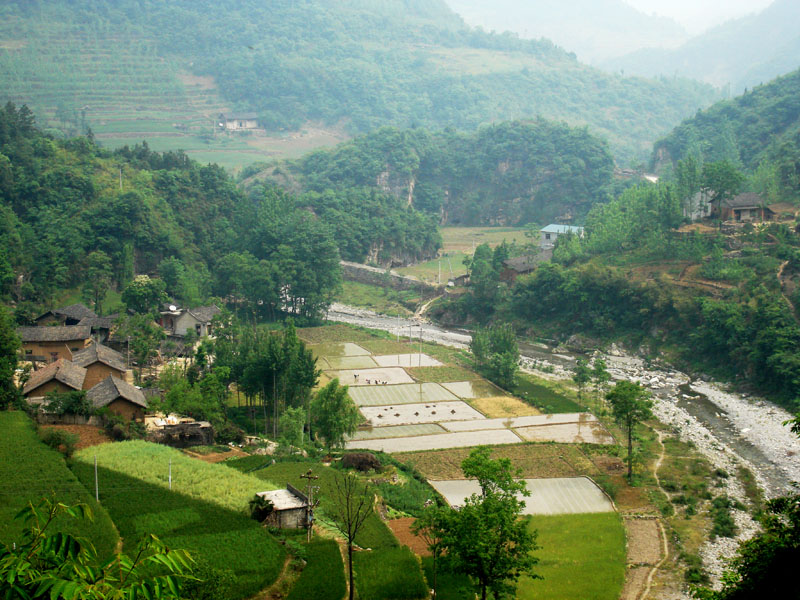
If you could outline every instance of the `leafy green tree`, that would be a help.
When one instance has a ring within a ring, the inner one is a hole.
[[[447,524],[450,517],[450,509],[430,501],[424,508],[421,515],[412,523],[411,528],[412,533],[423,540],[431,553],[433,564],[433,575],[431,583],[432,589],[432,600],[436,600],[437,594],[437,580],[438,562],[442,555]]]
[[[740,190],[745,180],[744,176],[733,164],[726,160],[714,162],[703,164],[701,179],[701,189],[707,193],[711,199],[711,203],[716,205],[717,211],[720,211],[721,201],[732,199]]]
[[[336,448],[344,446],[346,436],[351,435],[355,432],[360,418],[357,408],[349,396],[347,386],[339,386],[339,379],[334,379],[318,391],[312,404],[312,422],[315,426],[316,432],[324,438],[327,448]]]
[[[357,535],[373,512],[374,494],[359,478],[355,473],[349,471],[342,474],[336,474],[334,480],[334,491],[331,498],[325,502],[325,513],[344,537],[347,544],[348,555],[349,600],[354,600],[355,586],[353,574],[353,547]]]
[[[611,376],[607,369],[606,361],[601,357],[596,357],[593,362],[591,375],[595,390],[596,399],[599,399],[605,392],[606,387],[611,378]]]
[[[20,339],[16,332],[12,316],[4,306],[0,306],[0,411],[17,401],[20,397],[19,391],[14,384],[14,377],[18,360],[18,355],[21,345]]]
[[[489,329],[479,329],[474,333],[470,344],[470,348],[478,370],[490,380],[507,389],[513,389],[515,382],[515,377],[519,368],[519,351],[513,327],[508,323],[492,325]]]
[[[133,356],[138,368],[138,375],[140,382],[142,379],[143,369],[158,352],[160,343],[166,336],[164,330],[154,322],[148,314],[135,314],[123,318],[119,325],[117,334],[120,338],[126,340],[130,352]]]
[[[123,291],[121,299],[127,308],[139,314],[147,314],[157,312],[160,304],[167,300],[164,282],[159,279],[152,279],[147,275],[138,275],[126,287]]]
[[[442,545],[451,568],[469,576],[482,600],[486,600],[490,591],[495,599],[514,592],[518,578],[524,575],[536,578],[532,571],[538,560],[531,553],[537,548],[535,534],[530,532],[527,520],[520,519],[525,503],[517,497],[529,495],[525,482],[519,479],[520,473],[513,470],[509,458],[491,459],[489,447],[480,447],[472,450],[462,464],[465,477],[477,479],[482,493],[471,495],[460,509],[451,512],[444,528]]]
[[[280,436],[279,441],[288,446],[300,447],[303,443],[303,432],[306,421],[306,414],[304,409],[300,407],[287,407],[281,416],[279,422]]]
[[[36,504],[31,503],[17,515],[26,524],[22,536],[12,545],[0,546],[0,591],[4,598],[66,600],[109,600],[141,598],[151,598],[155,600],[177,600],[181,597],[181,584],[191,571],[192,560],[186,551],[170,549],[154,536],[147,536],[139,544],[132,558],[121,552],[109,560],[101,563],[92,544],[66,533],[53,531],[54,522],[61,516],[77,519],[91,519],[91,510],[84,504],[69,506],[52,500],[44,499]]]
[[[628,479],[632,481],[633,467],[633,432],[636,425],[652,417],[652,401],[647,390],[640,385],[629,381],[619,381],[606,395],[606,399],[610,403],[614,419],[625,429],[627,436],[627,447]]]
[[[102,303],[111,285],[113,271],[111,258],[104,252],[99,250],[90,253],[86,258],[86,266],[85,279],[82,288],[82,294],[85,301],[93,303],[94,311],[98,314],[102,314]]]
[[[592,378],[592,370],[586,358],[577,358],[572,378],[578,388],[578,398],[582,399],[583,390],[590,382]]]

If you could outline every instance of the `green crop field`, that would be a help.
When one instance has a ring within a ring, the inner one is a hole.
[[[68,504],[80,502],[89,504],[94,516],[93,522],[80,522],[70,519],[64,519],[57,522],[56,530],[67,531],[92,541],[101,556],[106,557],[112,553],[117,543],[118,537],[110,517],[104,508],[96,504],[92,496],[67,467],[62,455],[43,444],[35,433],[33,423],[24,413],[0,411],[0,542],[12,543],[22,531],[22,523],[14,520],[14,516],[29,502],[35,502],[44,497],[55,497],[58,501]]]
[[[88,448],[78,452],[75,457],[79,461],[90,464],[97,455],[98,466],[168,489],[171,463],[172,491],[215,504],[227,509],[244,513],[250,500],[256,492],[278,489],[271,482],[231,471],[220,465],[204,463],[166,446],[140,441],[129,441]]]
[[[129,549],[145,534],[154,533],[171,547],[185,549],[217,569],[231,571],[236,579],[230,591],[233,598],[249,597],[268,586],[276,579],[282,566],[284,552],[267,531],[245,513],[246,501],[244,495],[247,484],[251,486],[247,500],[257,491],[274,488],[270,484],[218,465],[211,465],[188,457],[167,447],[158,446],[154,452],[144,447],[156,445],[140,442],[111,444],[85,449],[73,465],[74,472],[85,485],[94,485],[93,455],[98,454],[98,476],[101,502],[111,515],[126,545]],[[174,489],[169,491],[167,478],[169,458],[173,459]],[[197,469],[189,469],[189,463],[197,464]],[[229,485],[233,491],[230,495],[225,491]]]
[[[545,413],[567,413],[582,412],[586,409],[562,392],[556,389],[548,382],[527,374],[520,374],[517,378],[517,383],[515,391],[516,395]]]
[[[523,600],[562,600],[566,598],[577,598],[599,600],[618,600],[624,583],[626,552],[624,528],[618,513],[603,513],[601,514],[538,516],[530,517],[530,527],[538,531],[539,550],[534,553],[540,561],[534,571],[544,578],[536,581],[529,578],[521,578],[516,597]]]
[[[414,600],[426,598],[428,593],[427,587],[423,578],[419,561],[416,557],[406,546],[369,552],[358,552],[354,557],[354,568],[356,575],[356,588],[359,600]]]
[[[346,592],[346,584],[342,557],[337,543],[333,540],[316,539],[307,546],[306,557],[307,564],[292,588],[288,596],[288,600],[342,600]]]
[[[437,383],[424,383],[420,384],[405,384],[386,386],[354,386],[349,388],[349,394],[357,406],[388,406],[396,404],[410,404],[422,402],[431,402],[454,401],[459,400],[456,396]]]

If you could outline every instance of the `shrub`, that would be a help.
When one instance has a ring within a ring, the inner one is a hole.
[[[232,443],[237,444],[241,444],[244,440],[244,431],[231,422],[227,422],[215,428],[215,442],[219,444],[228,444]]]
[[[254,495],[254,497],[250,500],[249,505],[250,514],[251,518],[261,523],[263,523],[269,516],[273,512],[274,508],[273,504],[268,500],[262,496]]]
[[[88,417],[92,414],[94,410],[91,402],[87,399],[85,391],[81,390],[79,391],[72,391],[65,393],[60,393],[52,392],[46,396],[47,400],[46,408],[47,412],[59,415],[75,415]]]
[[[40,436],[41,440],[52,449],[60,451],[65,457],[70,458],[74,452],[79,438],[77,435],[58,429],[46,429]]]
[[[381,468],[381,463],[375,455],[367,452],[361,452],[357,453],[349,453],[342,456],[342,466],[349,469],[355,469],[361,472],[367,472],[371,470],[379,471]]]
[[[734,537],[739,532],[731,513],[731,508],[735,506],[728,496],[722,495],[713,499],[711,505],[711,511],[713,522],[711,533],[712,537]]]

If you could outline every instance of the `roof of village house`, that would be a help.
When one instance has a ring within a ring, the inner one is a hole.
[[[37,317],[37,320],[49,314],[52,314],[56,316],[61,316],[79,321],[80,320],[86,317],[97,317],[97,314],[82,303],[77,303],[65,307],[53,309]]]
[[[782,202],[784,203],[776,203],[767,205],[767,208],[776,214],[787,214],[796,215],[800,208],[790,203]]]
[[[255,495],[262,497],[271,502],[274,510],[285,510],[306,508],[309,505],[306,499],[297,495],[288,489],[282,489],[270,491],[260,492]]]
[[[504,266],[519,273],[526,273],[532,271],[539,264],[547,261],[552,258],[552,250],[548,249],[535,254],[531,254],[508,259],[502,262]]]
[[[96,343],[94,343],[89,346],[74,353],[72,357],[72,362],[82,367],[86,367],[97,362],[100,362],[110,367],[123,372],[127,369],[126,361],[123,355],[106,346]]]
[[[730,208],[738,209],[741,208],[759,208],[764,205],[764,201],[760,195],[751,192],[747,192],[738,195],[731,199],[723,201],[724,205]]]
[[[143,392],[132,385],[116,377],[110,375],[90,389],[87,393],[87,397],[95,408],[101,408],[107,406],[117,399],[121,398],[147,409],[147,402]]]
[[[21,327],[17,328],[17,332],[23,343],[28,342],[65,342],[77,340],[85,340],[91,337],[91,330],[89,326],[73,325],[71,326],[53,326]]]
[[[217,314],[221,312],[221,309],[215,305],[206,306],[190,309],[187,312],[196,318],[199,322],[207,323],[211,321]]]
[[[119,313],[117,313],[104,317],[86,317],[81,320],[78,325],[91,327],[93,329],[112,329],[116,321],[119,317]]]
[[[541,232],[546,233],[552,233],[561,234],[570,233],[581,234],[584,229],[583,227],[566,225],[558,224],[550,224],[540,230]]]
[[[78,390],[82,389],[87,372],[85,368],[74,364],[66,359],[60,359],[42,369],[33,372],[23,388],[23,394],[28,394],[42,385],[52,380],[58,381],[74,389]]]
[[[241,112],[237,113],[221,113],[220,117],[227,120],[253,120],[257,119],[257,113],[253,112]]]

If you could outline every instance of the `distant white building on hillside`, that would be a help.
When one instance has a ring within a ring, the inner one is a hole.
[[[572,234],[576,235],[582,239],[584,236],[584,228],[582,227],[557,224],[550,224],[540,230],[540,247],[545,248],[553,247],[559,235]]]
[[[257,113],[251,112],[247,113],[221,113],[218,118],[218,124],[220,128],[230,131],[253,129],[258,129]]]

